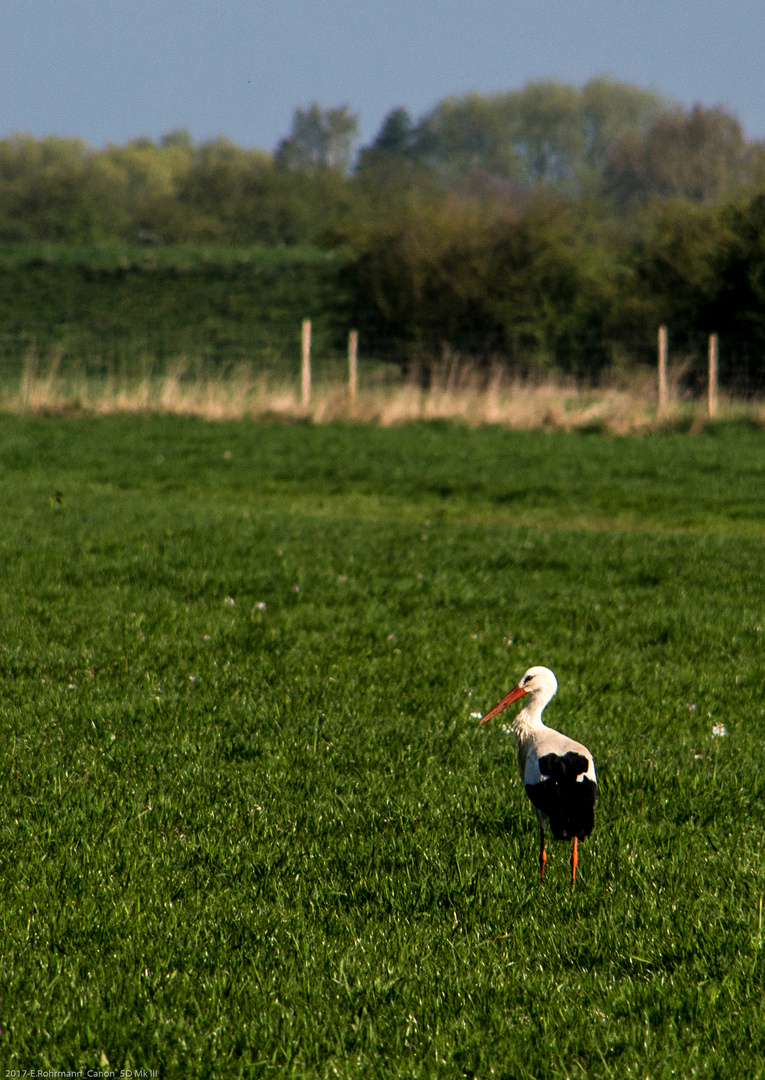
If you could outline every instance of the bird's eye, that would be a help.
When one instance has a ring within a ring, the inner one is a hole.
[[[523,683],[524,685],[531,681],[534,677],[529,675],[524,678]]]

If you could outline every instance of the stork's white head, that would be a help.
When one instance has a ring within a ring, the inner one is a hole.
[[[522,687],[525,694],[531,694],[544,699],[546,703],[550,701],[557,691],[558,687],[557,680],[554,674],[549,668],[542,666],[536,666],[528,669],[524,674],[518,685]]]
[[[551,670],[542,666],[536,666],[528,669],[515,687],[506,695],[481,719],[480,724],[483,725],[512,703],[527,695],[532,697],[535,706],[540,712],[556,693],[558,686],[556,678]]]

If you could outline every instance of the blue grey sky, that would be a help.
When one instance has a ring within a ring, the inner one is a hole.
[[[530,79],[553,78],[577,84],[604,72],[687,103],[722,104],[736,112],[750,137],[765,138],[765,0],[93,0],[2,0],[0,7],[0,137],[17,131],[82,137],[97,147],[186,127],[197,140],[224,134],[240,145],[273,149],[290,128],[293,109],[317,101],[326,107],[347,104],[360,115],[362,141],[369,141],[390,109],[404,105],[417,117],[445,96],[519,88]]]

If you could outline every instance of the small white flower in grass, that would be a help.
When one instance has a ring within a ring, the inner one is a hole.
[[[78,688],[76,686],[76,684],[69,684],[69,687],[68,687],[70,690]]]
[[[396,640],[396,636],[394,633],[390,633],[388,636],[387,640],[391,641],[395,641]]]
[[[338,579],[340,583],[341,582],[347,582],[349,578],[345,575],[340,575]]]
[[[471,712],[470,714],[470,718],[473,719],[481,719],[482,717],[482,713],[480,712]]]
[[[224,604],[231,606],[235,606],[235,601],[231,596],[224,598]]]
[[[501,724],[501,730],[506,734],[510,734],[512,733],[512,729],[509,725],[505,724]]]
[[[712,726],[712,738],[721,738],[726,736],[726,729],[724,724],[717,724]]]
[[[256,603],[255,606],[256,610],[264,611],[268,608],[266,602],[261,601]]]
[[[189,678],[190,681],[196,681],[197,677],[194,675],[190,675]]]
[[[503,645],[506,647],[511,647],[513,644],[513,639],[511,635],[506,635],[503,639]]]
[[[694,711],[696,708],[696,704],[691,702],[688,702],[686,706],[689,711]]]
[[[211,640],[211,635],[207,634],[205,635],[204,636],[204,640]]]
[[[292,587],[292,591],[296,592],[294,593],[299,593],[301,590],[299,585],[296,585]]]

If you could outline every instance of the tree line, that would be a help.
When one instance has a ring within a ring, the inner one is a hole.
[[[418,119],[402,108],[392,110],[369,145],[356,149],[358,120],[348,107],[296,109],[291,129],[273,154],[239,147],[224,138],[196,144],[185,131],[98,150],[77,139],[16,135],[0,141],[0,242],[164,244],[319,245],[341,254],[338,286],[347,302],[348,316],[368,337],[423,351],[439,341],[483,359],[501,357],[594,375],[652,346],[657,324],[668,322],[677,343],[689,347],[695,335],[714,330],[747,343],[757,367],[757,346],[765,341],[765,144],[747,139],[737,119],[723,108],[685,107],[638,87],[599,77],[580,87],[540,81],[508,93],[447,98]]]

